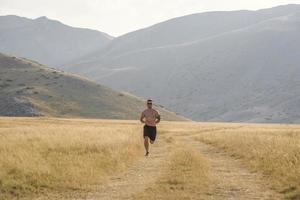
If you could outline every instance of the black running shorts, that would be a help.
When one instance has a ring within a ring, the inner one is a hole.
[[[155,141],[156,135],[156,127],[144,125],[144,131],[143,135],[145,139],[146,136],[150,138],[150,140]]]

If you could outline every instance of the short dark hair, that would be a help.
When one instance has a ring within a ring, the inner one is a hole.
[[[150,101],[152,102],[152,99],[148,99],[147,102],[151,102]]]

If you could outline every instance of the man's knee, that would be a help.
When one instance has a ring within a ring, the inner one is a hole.
[[[150,140],[150,143],[153,144],[154,142],[154,140]]]
[[[145,136],[144,139],[145,142],[148,142],[149,141],[149,137]]]

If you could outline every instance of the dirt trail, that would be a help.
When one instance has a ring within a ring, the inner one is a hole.
[[[211,173],[214,183],[211,190],[203,192],[203,196],[199,197],[199,199],[233,200],[241,200],[256,199],[269,200],[284,199],[266,186],[264,181],[260,175],[255,173],[251,173],[241,162],[229,156],[221,150],[193,139],[193,134],[189,135],[173,135],[174,139],[183,142],[196,149],[208,160],[211,166]],[[95,191],[87,194],[74,194],[68,197],[57,196],[38,198],[39,200],[46,199],[86,199],[91,200],[132,199],[133,195],[144,191],[158,180],[166,168],[166,163],[170,155],[170,150],[171,144],[165,142],[163,138],[152,146],[150,157],[142,157],[133,164],[129,169],[122,173],[114,175],[106,182],[96,187]]]
[[[252,173],[237,160],[229,156],[225,153],[214,147],[195,140],[191,136],[180,136],[180,140],[200,151],[201,154],[210,162],[214,183],[210,196],[205,193],[205,198],[209,199],[224,200],[239,200],[256,199],[269,200],[284,199],[269,188],[259,174]],[[87,197],[87,199],[131,199],[131,195],[144,191],[150,185],[154,183],[162,174],[164,167],[165,161],[168,155],[166,144],[162,142],[157,146],[153,148],[153,154],[151,157],[139,160],[136,164],[131,167],[127,172],[120,176],[114,176],[108,184],[99,188],[98,192]]]
[[[152,148],[148,157],[144,157],[139,160],[130,167],[127,171],[122,174],[111,177],[107,184],[101,186],[97,189],[97,193],[90,194],[84,199],[94,200],[99,199],[103,200],[120,199],[131,199],[131,195],[141,192],[146,189],[149,185],[153,184],[160,176],[164,168],[167,159],[169,155],[168,152],[168,145],[161,141],[156,144],[152,145]]]
[[[150,155],[147,157],[143,156],[135,162],[125,171],[112,176],[106,181],[102,184],[94,187],[93,192],[85,193],[82,192],[78,193],[76,192],[64,194],[60,194],[53,193],[41,196],[35,199],[36,200],[62,199],[65,200],[94,200],[131,199],[132,195],[143,191],[149,186],[154,183],[160,176],[166,165],[165,164],[169,156],[168,144],[161,140],[155,144],[150,146]]]
[[[200,153],[208,159],[210,163],[211,167],[211,173],[215,182],[212,190],[211,199],[218,199],[227,200],[234,199],[238,200],[255,199],[270,200],[283,199],[281,196],[270,189],[262,179],[260,175],[255,173],[251,173],[246,167],[241,164],[241,162],[231,157],[225,153],[215,147],[203,143],[195,140],[188,136],[181,136],[181,140],[200,151]]]

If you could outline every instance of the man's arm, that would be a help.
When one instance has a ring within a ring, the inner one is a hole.
[[[155,121],[157,125],[160,121],[161,119],[161,117],[159,113],[158,112],[156,116],[156,121]]]
[[[142,113],[140,119],[141,123],[145,123],[144,119],[145,117],[144,113]]]

